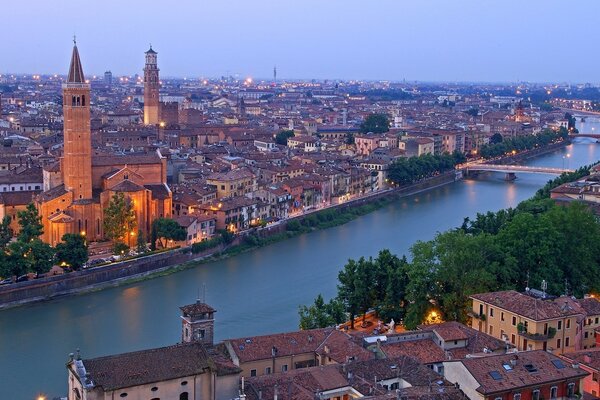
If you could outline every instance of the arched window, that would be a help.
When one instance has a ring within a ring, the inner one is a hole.
[[[76,106],[76,96],[72,96],[72,106]]]
[[[76,100],[77,106],[81,106],[81,99],[78,95],[76,98]]]
[[[187,400],[189,399],[188,392],[184,392],[180,394],[179,399],[180,400]]]
[[[85,95],[82,95],[81,98],[81,105],[84,106],[85,106]]]

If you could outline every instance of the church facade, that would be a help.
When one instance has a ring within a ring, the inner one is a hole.
[[[137,221],[137,227],[124,242],[130,245],[135,244],[139,230],[148,238],[151,224],[154,219],[171,216],[172,193],[167,185],[167,170],[166,159],[159,151],[142,154],[129,154],[125,155],[105,153],[92,150],[90,119],[90,85],[85,80],[77,46],[74,45],[68,77],[63,87],[64,141],[63,155],[59,165],[60,173],[50,179],[44,175],[44,191],[36,197],[36,204],[40,213],[44,227],[43,240],[54,246],[61,241],[62,236],[66,233],[78,233],[85,236],[91,241],[104,240],[103,212],[114,195],[120,192],[133,204]]]

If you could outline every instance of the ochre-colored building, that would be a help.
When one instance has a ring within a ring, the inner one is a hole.
[[[85,80],[77,46],[74,46],[67,82],[63,86],[64,136],[64,152],[60,164],[59,178],[55,177],[48,181],[45,174],[44,191],[35,199],[44,227],[43,240],[53,245],[57,244],[65,233],[80,233],[92,241],[104,239],[103,224],[103,212],[113,195],[121,191],[133,204],[137,219],[137,229],[124,241],[135,244],[138,229],[148,237],[152,220],[161,217],[170,217],[172,208],[171,203],[172,194],[166,183],[166,159],[157,151],[153,153],[120,155],[97,153],[93,153],[91,143],[90,112],[90,87]]]

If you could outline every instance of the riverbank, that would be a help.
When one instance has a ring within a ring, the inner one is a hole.
[[[0,287],[0,310],[71,295],[86,293],[154,278],[230,257],[303,234],[344,224],[383,207],[398,198],[414,194],[454,182],[462,176],[452,171],[418,183],[399,188],[381,191],[371,195],[296,216],[277,225],[263,228],[239,237],[228,246],[220,245],[197,254],[192,254],[189,247],[90,269]],[[289,223],[308,226],[308,229],[287,229]],[[312,223],[315,219],[319,221],[319,215],[326,217],[320,222]]]
[[[461,171],[451,171],[417,183],[393,189],[384,190],[370,195],[299,215],[273,226],[258,229],[239,237],[232,243],[226,246],[221,244],[215,247],[193,255],[188,247],[86,270],[0,287],[0,310],[71,295],[81,294],[151,279],[227,258],[304,234],[345,224],[359,217],[375,211],[397,199],[433,189],[454,182],[463,178]],[[515,155],[503,157],[493,163],[516,163],[551,152],[568,145],[570,141],[563,141]]]

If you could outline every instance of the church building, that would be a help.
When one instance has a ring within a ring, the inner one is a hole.
[[[166,183],[167,167],[166,158],[158,151],[141,154],[115,154],[92,150],[90,118],[90,86],[85,79],[77,46],[75,43],[67,80],[63,85],[64,147],[59,166],[60,173],[55,176],[44,175],[44,191],[36,197],[36,202],[44,227],[43,240],[54,246],[61,241],[62,236],[66,233],[78,233],[84,235],[91,241],[104,239],[103,222],[103,211],[116,193],[123,193],[128,200],[132,202],[137,219],[137,227],[127,240],[132,244],[139,230],[149,238],[151,222],[159,217],[170,217],[172,194]]]

